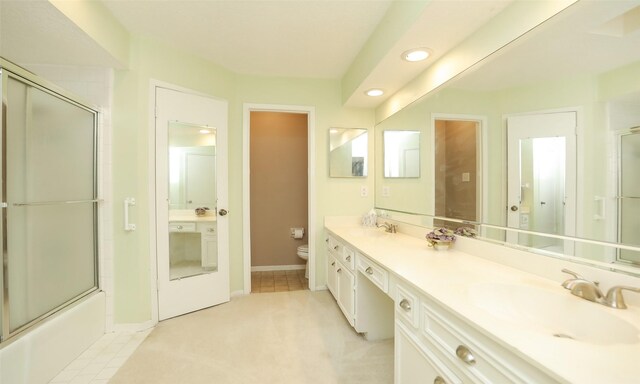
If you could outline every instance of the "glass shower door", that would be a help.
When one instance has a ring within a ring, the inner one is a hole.
[[[3,133],[3,197],[4,305],[2,339],[13,335],[68,303],[98,288],[97,273],[96,214],[97,210],[96,165],[96,113],[44,89],[21,77],[10,75],[4,77],[6,100]]]

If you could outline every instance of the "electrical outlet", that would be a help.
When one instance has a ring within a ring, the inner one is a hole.
[[[363,197],[367,197],[368,195],[368,187],[366,186],[361,186],[360,192],[360,196]]]
[[[390,197],[390,187],[388,186],[383,186],[382,189],[382,196],[385,197]]]

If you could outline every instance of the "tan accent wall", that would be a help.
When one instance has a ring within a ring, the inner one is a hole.
[[[437,120],[435,125],[436,149],[436,174],[435,179],[436,215],[459,219],[475,221],[477,210],[477,147],[476,143],[477,131],[477,122],[470,121]],[[469,181],[463,181],[464,173],[469,173]]]
[[[251,112],[250,121],[250,173],[251,235],[251,266],[268,266],[305,264],[297,255],[297,246],[307,243],[308,204],[307,177],[307,114],[273,112]],[[305,231],[304,238],[299,240],[290,237],[291,227],[303,227]]]

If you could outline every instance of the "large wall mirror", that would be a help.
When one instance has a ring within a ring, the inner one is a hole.
[[[357,128],[331,128],[329,131],[329,176],[334,177],[349,178],[366,177],[368,172],[368,130]]]
[[[509,234],[501,230],[494,230],[496,239],[543,252],[562,254],[604,263],[616,263],[624,268],[640,263],[640,207],[639,137],[640,109],[640,3],[636,1],[579,1],[532,31],[471,68],[435,92],[429,94],[378,124],[375,129],[376,167],[376,207],[385,210],[483,223],[485,228],[514,228]],[[434,117],[440,114],[479,116],[485,122],[475,144],[478,151],[477,179],[471,169],[454,172],[460,184],[465,180],[477,180],[477,220],[462,219],[450,210],[440,208],[437,178],[443,167],[438,161],[435,138],[439,129]],[[382,132],[391,128],[398,129],[420,129],[422,142],[421,175],[417,180],[385,180],[378,158],[382,156]],[[618,249],[593,242],[619,244]],[[574,237],[587,241],[572,241]]]

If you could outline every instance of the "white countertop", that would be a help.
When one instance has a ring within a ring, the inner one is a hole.
[[[169,222],[215,222],[217,217],[214,210],[208,210],[205,215],[201,216],[197,216],[194,210],[185,210],[187,209],[173,210],[173,209],[169,211]]]
[[[640,329],[640,309],[632,306],[624,310],[610,308],[578,298],[560,286],[558,282],[459,251],[454,248],[447,251],[438,251],[428,247],[425,240],[399,233],[380,236],[366,236],[361,226],[326,222],[325,228],[379,264],[397,277],[409,283],[453,312],[467,319],[469,324],[530,363],[570,383],[582,384],[591,383],[640,383],[640,335],[635,335],[635,343],[622,344],[590,343],[555,337],[549,327],[531,323],[523,325],[511,319],[505,319],[479,307],[476,287],[487,285],[524,286],[542,290],[551,294],[566,295],[568,307],[582,304],[597,306],[596,313],[606,317],[614,316]],[[501,300],[485,292],[487,302]],[[577,318],[577,322],[594,321]],[[459,241],[479,241],[470,239],[459,239]],[[600,330],[605,336],[607,330]]]

